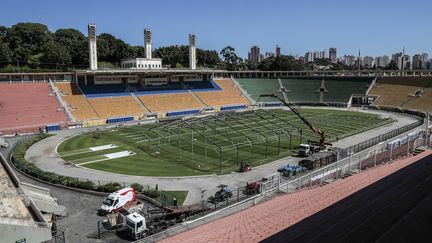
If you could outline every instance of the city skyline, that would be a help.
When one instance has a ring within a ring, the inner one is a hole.
[[[51,31],[61,28],[75,28],[86,34],[86,24],[93,22],[98,25],[98,34],[107,32],[133,45],[142,45],[142,31],[146,26],[154,30],[154,47],[181,44],[187,45],[187,33],[194,32],[199,38],[198,48],[220,50],[227,45],[233,46],[241,57],[246,58],[250,47],[255,45],[260,46],[262,50],[274,50],[275,45],[280,45],[282,54],[302,55],[307,51],[313,49],[320,50],[333,46],[337,47],[340,54],[355,54],[359,48],[370,56],[379,56],[396,52],[405,46],[408,53],[432,53],[432,33],[421,31],[428,28],[428,9],[432,8],[432,3],[422,0],[418,1],[414,4],[407,4],[401,1],[391,1],[387,0],[378,2],[365,1],[361,3],[337,0],[329,2],[316,1],[289,2],[273,1],[269,4],[258,1],[238,2],[219,1],[215,3],[204,3],[197,1],[180,2],[170,1],[163,5],[155,3],[143,3],[136,1],[123,2],[105,1],[101,5],[99,1],[87,2],[79,0],[73,3],[65,2],[60,5],[56,1],[49,0],[44,2],[23,1],[6,3],[2,24],[9,27],[18,22],[39,22],[47,25]],[[35,9],[45,9],[49,14],[40,15]],[[360,12],[366,17],[358,18],[354,17]],[[404,16],[404,18],[395,18],[395,16]],[[79,17],[75,14],[64,13],[79,13]]]

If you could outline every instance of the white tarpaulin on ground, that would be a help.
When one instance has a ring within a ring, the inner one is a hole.
[[[122,151],[120,152],[107,154],[103,155],[110,159],[112,159],[124,157],[135,155],[135,153],[131,151]]]
[[[107,144],[109,145],[105,145],[94,147],[90,147],[89,149],[93,151],[98,151],[110,149],[116,148],[119,146],[112,144]]]

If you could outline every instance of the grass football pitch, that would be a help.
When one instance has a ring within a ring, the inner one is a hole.
[[[58,146],[58,154],[66,161],[88,168],[109,172],[132,175],[151,176],[189,176],[222,173],[227,173],[238,170],[241,163],[250,163],[255,167],[288,156],[296,154],[298,145],[309,140],[318,141],[319,137],[315,134],[292,112],[280,109],[222,113],[218,115],[172,122],[148,125],[138,125],[130,127],[123,127],[84,134],[70,138]],[[378,117],[378,115],[351,111],[316,109],[301,109],[300,111],[312,124],[325,132],[327,141],[333,141],[354,135],[392,122],[391,119]],[[94,148],[110,144],[115,145],[99,150]]]

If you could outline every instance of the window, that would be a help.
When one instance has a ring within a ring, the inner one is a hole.
[[[141,227],[142,225],[142,221],[141,221],[137,223],[137,228]]]

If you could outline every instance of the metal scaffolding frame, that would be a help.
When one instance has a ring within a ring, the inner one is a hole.
[[[226,167],[239,166],[241,161],[240,157],[248,157],[247,162],[254,163],[260,155],[266,160],[270,154],[269,147],[274,143],[273,147],[277,147],[277,155],[280,155],[282,146],[280,141],[284,139],[291,149],[292,136],[298,133],[298,127],[290,123],[290,121],[283,119],[277,115],[272,114],[273,119],[268,118],[269,112],[264,112],[260,113],[261,109],[255,111],[233,112],[225,112],[198,118],[182,119],[176,120],[157,126],[147,129],[147,135],[144,131],[140,133],[144,136],[143,145],[139,147],[144,151],[150,154],[167,156],[178,161],[188,160],[188,162],[195,163],[200,158],[204,158],[204,162],[209,162],[210,152],[213,157],[219,157],[219,172],[223,171],[223,164],[230,161],[235,163]],[[262,146],[262,151],[257,150]],[[201,152],[200,156],[196,155]]]

